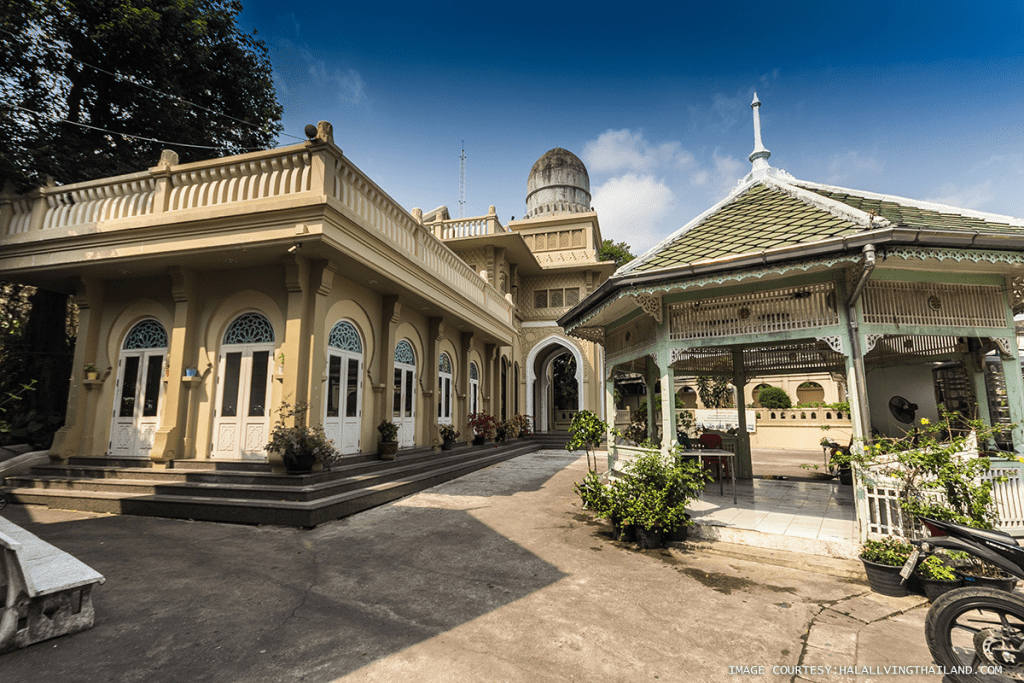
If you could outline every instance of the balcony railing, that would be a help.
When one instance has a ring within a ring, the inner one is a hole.
[[[64,186],[42,188],[26,195],[0,195],[0,245],[5,247],[61,239],[61,247],[74,248],[74,238],[89,233],[126,232],[118,237],[121,242],[139,227],[168,222],[239,216],[319,201],[337,200],[360,227],[376,235],[417,265],[426,276],[447,285],[505,325],[513,325],[513,305],[441,242],[439,232],[506,232],[494,216],[423,226],[333,146],[316,140],[301,145],[181,165],[165,162],[144,172]],[[284,204],[282,198],[296,203]]]

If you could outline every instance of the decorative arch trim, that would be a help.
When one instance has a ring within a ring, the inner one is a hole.
[[[526,395],[527,403],[526,408],[528,416],[535,417],[534,392],[534,386],[537,379],[535,368],[537,358],[542,354],[550,353],[552,346],[560,346],[571,353],[574,357],[576,362],[576,378],[579,390],[580,402],[579,408],[584,410],[583,400],[585,395],[584,388],[584,358],[579,349],[568,339],[560,335],[552,334],[535,344],[528,355],[526,363]],[[539,425],[539,420],[535,420],[535,430]]]

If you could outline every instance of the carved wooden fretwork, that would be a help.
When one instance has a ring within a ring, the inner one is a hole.
[[[866,355],[873,350],[878,340],[882,339],[885,335],[881,334],[869,334],[864,336],[864,346],[861,354]]]
[[[605,334],[604,344],[609,357],[623,356],[631,352],[641,351],[657,341],[657,327],[655,321],[650,317],[642,316],[621,327],[611,331]]]
[[[826,343],[833,350],[837,353],[843,353],[843,347],[842,338],[838,335],[832,335],[828,336],[816,337],[818,341]]]
[[[1004,327],[1006,323],[1005,316],[1005,303],[1001,286],[965,285],[891,281],[870,281],[864,290],[863,301],[863,317],[865,323],[925,326],[937,326]]]
[[[700,339],[738,335],[772,334],[777,332],[825,327],[839,324],[834,283],[821,283],[805,286],[783,288],[730,296],[678,303],[670,306],[670,337],[674,340]]]
[[[841,372],[845,367],[845,358],[843,354],[834,350],[826,340],[809,343],[788,343],[772,346],[742,349],[743,372],[748,377],[761,373],[774,374],[805,371]],[[672,349],[671,359],[676,372],[692,372],[698,374],[714,374],[731,376],[734,371],[732,348],[704,348]]]
[[[660,296],[648,294],[638,294],[633,297],[640,308],[653,317],[657,323],[661,324],[663,320],[662,309],[662,300]]]
[[[1009,338],[1001,337],[990,337],[991,341],[995,343],[999,348],[1000,354],[1003,358],[1013,358],[1013,349],[1014,341]]]
[[[1013,311],[1015,315],[1024,312],[1024,276],[1018,276],[1011,279],[1011,296]]]
[[[577,327],[567,333],[579,339],[603,345],[605,340],[605,333],[603,327]]]

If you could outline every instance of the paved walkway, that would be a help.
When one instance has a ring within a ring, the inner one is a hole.
[[[10,505],[0,514],[83,560],[109,579],[94,594],[97,624],[89,631],[49,641],[0,657],[0,681],[75,683],[286,682],[459,681],[598,682],[675,681],[845,681],[801,666],[929,666],[919,598],[877,598],[860,582],[725,556],[708,544],[643,552],[610,540],[610,527],[580,511],[571,486],[585,475],[585,458],[557,450],[520,457],[379,508],[309,530],[96,515]],[[855,681],[940,681],[937,676],[863,674]],[[740,677],[742,667],[765,673]]]
[[[703,529],[703,536],[734,542],[747,543],[774,548],[793,548],[796,543],[802,552],[831,555],[854,560],[858,552],[856,529],[856,514],[852,487],[829,481],[814,482],[754,479],[737,481],[737,503],[733,502],[731,484],[726,480],[723,495],[717,482],[710,483],[701,499],[691,506],[691,516]],[[758,537],[746,532],[757,532]]]

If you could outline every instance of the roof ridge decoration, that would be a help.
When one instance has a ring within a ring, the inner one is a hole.
[[[837,186],[794,178],[790,176],[790,183],[811,191],[818,190],[846,194],[882,202],[889,202],[918,209],[968,217],[986,221],[1020,227],[1024,227],[1024,219],[1002,214],[998,214],[959,207],[941,203],[918,200],[897,195],[886,194]]]
[[[827,212],[837,217],[859,225],[865,229],[876,229],[894,227],[888,219],[829,198],[808,190],[800,186],[801,181],[786,174],[789,178],[785,180],[772,176],[765,176],[759,182],[766,186],[780,191],[798,200]]]
[[[761,129],[759,111],[761,104],[755,91],[751,105],[753,112],[753,119],[755,143],[754,148],[748,158],[752,165],[752,174],[757,178],[764,177],[770,169],[768,162],[771,153],[763,144],[761,134]]]

